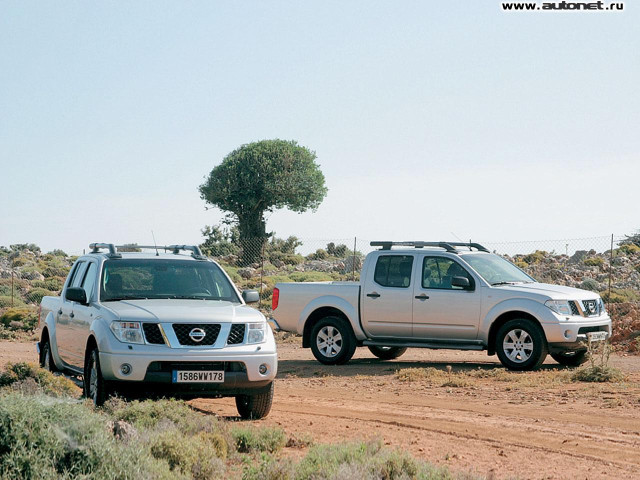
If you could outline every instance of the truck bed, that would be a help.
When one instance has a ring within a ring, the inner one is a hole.
[[[353,320],[357,323],[359,322],[359,306],[360,282],[310,282],[298,283],[292,282],[290,283],[279,283],[275,286],[280,290],[278,306],[274,313],[281,330],[303,334],[304,322],[313,311],[322,308],[339,308]]]

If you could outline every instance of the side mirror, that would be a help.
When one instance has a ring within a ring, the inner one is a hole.
[[[79,303],[83,305],[87,305],[88,304],[86,296],[86,293],[84,289],[79,287],[71,287],[67,289],[65,295],[66,300],[67,300]]]
[[[255,303],[259,302],[260,299],[259,292],[255,290],[243,290],[242,293],[242,297],[245,302],[245,303],[249,304],[250,303]]]
[[[462,289],[469,290],[471,289],[471,285],[469,279],[465,277],[459,276],[454,276],[451,280],[451,285],[454,287],[461,287]]]

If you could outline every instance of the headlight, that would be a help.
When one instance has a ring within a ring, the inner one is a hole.
[[[144,344],[140,322],[113,321],[110,325],[111,330],[119,341],[126,343]]]
[[[546,306],[556,313],[560,315],[564,315],[569,316],[573,315],[571,308],[568,301],[564,300],[549,300],[545,302],[545,306]]]
[[[266,329],[266,322],[259,323],[252,323],[248,324],[248,331],[247,344],[253,344],[262,343],[265,341]]]

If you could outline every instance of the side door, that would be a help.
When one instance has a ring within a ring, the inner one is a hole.
[[[56,316],[56,339],[59,355],[64,362],[69,365],[73,365],[73,359],[71,352],[72,346],[74,341],[71,323],[75,318],[74,307],[75,303],[70,301],[66,300],[65,296],[67,288],[80,286],[87,268],[87,262],[79,259],[73,267],[66,285],[61,294],[61,300],[60,307]]]
[[[88,261],[81,282],[77,285],[85,290],[88,305],[83,305],[79,303],[73,302],[72,310],[73,316],[68,324],[69,338],[69,364],[74,367],[81,369],[84,367],[84,359],[85,349],[91,323],[93,319],[94,308],[92,304],[96,298],[96,292],[98,269],[98,264],[94,261]]]
[[[413,287],[412,282],[414,267],[415,255],[396,253],[391,253],[377,256],[375,268],[369,269],[367,277],[362,285],[361,321],[367,334],[373,338],[411,338],[413,317],[412,312]]]
[[[477,336],[481,307],[481,296],[479,282],[464,266],[455,259],[443,256],[425,255],[419,259],[421,273],[420,280],[415,282],[413,293],[413,338],[457,341],[462,340],[475,340]],[[468,287],[455,286],[454,277],[468,278],[469,283]]]

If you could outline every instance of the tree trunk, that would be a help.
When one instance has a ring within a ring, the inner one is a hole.
[[[239,224],[240,242],[242,249],[240,261],[240,266],[246,266],[260,261],[264,244],[267,238],[266,233],[266,226],[263,217],[263,211],[251,212],[246,215],[238,216]]]

